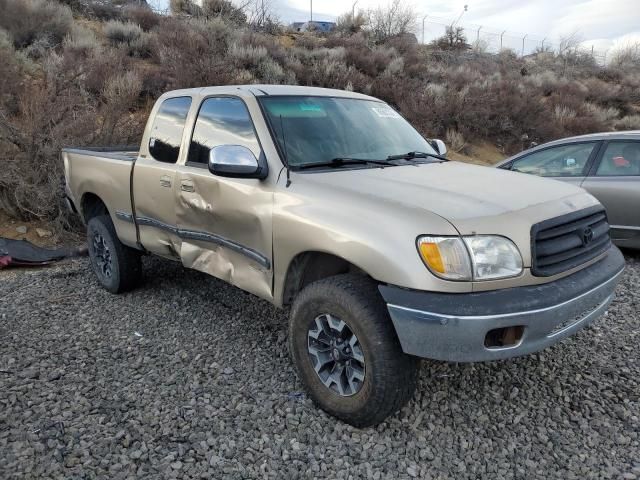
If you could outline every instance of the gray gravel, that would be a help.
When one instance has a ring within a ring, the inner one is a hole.
[[[162,260],[145,258],[145,284],[134,292],[116,297],[99,288],[84,258],[43,270],[0,272],[0,477],[5,478],[354,478],[630,478],[640,478],[640,338],[638,331],[640,311],[640,256],[627,255],[628,269],[607,318],[558,346],[526,358],[486,364],[450,364],[424,361],[420,387],[416,397],[402,412],[375,429],[357,430],[320,412],[303,393],[289,361],[285,344],[287,314],[222,282]]]

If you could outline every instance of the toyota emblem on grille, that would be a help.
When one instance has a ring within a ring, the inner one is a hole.
[[[581,234],[583,246],[587,246],[588,245],[593,241],[593,237],[594,235],[593,230],[589,227],[584,227],[586,228],[582,229],[582,234]]]

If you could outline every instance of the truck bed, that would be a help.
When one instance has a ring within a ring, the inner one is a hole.
[[[132,162],[137,158],[139,151],[139,147],[135,145],[130,145],[128,146],[91,147],[67,147],[62,149],[62,151],[74,154],[87,155],[126,161]]]
[[[131,198],[131,173],[139,150],[137,146],[114,146],[112,147],[71,147],[62,149],[62,156],[65,168],[66,194],[74,208],[83,216],[88,205],[96,198],[109,207],[108,211],[121,241],[130,246],[136,246],[136,232],[135,225],[129,220],[123,220],[131,217],[133,212]]]

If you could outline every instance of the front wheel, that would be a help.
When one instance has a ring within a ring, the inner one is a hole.
[[[317,281],[305,287],[295,300],[291,312],[289,331],[289,348],[299,375],[312,399],[320,408],[348,423],[358,427],[365,427],[378,424],[406,404],[415,391],[419,369],[419,359],[403,353],[385,305],[377,290],[377,284],[365,276],[346,274]]]

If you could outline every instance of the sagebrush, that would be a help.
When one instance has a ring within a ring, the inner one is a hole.
[[[198,7],[186,0],[172,0],[171,7],[180,14],[160,17],[144,6],[115,5],[107,2],[67,2],[74,10],[54,0],[0,0],[0,154],[0,207],[14,216],[55,220],[61,227],[70,224],[62,204],[62,168],[59,152],[63,145],[100,145],[137,143],[154,100],[167,89],[227,84],[260,83],[295,84],[353,90],[379,97],[394,106],[426,136],[445,138],[454,150],[464,152],[474,141],[495,144],[506,154],[523,147],[524,138],[538,143],[568,135],[607,130],[640,128],[640,68],[637,57],[628,52],[616,59],[616,68],[601,68],[583,55],[542,51],[523,59],[508,50],[493,56],[479,48],[471,49],[459,31],[429,45],[419,45],[410,31],[408,16],[401,9],[400,24],[387,19],[382,10],[372,17],[361,13],[344,16],[335,33],[283,33],[270,21],[247,24],[247,16],[225,0],[211,0]]]

